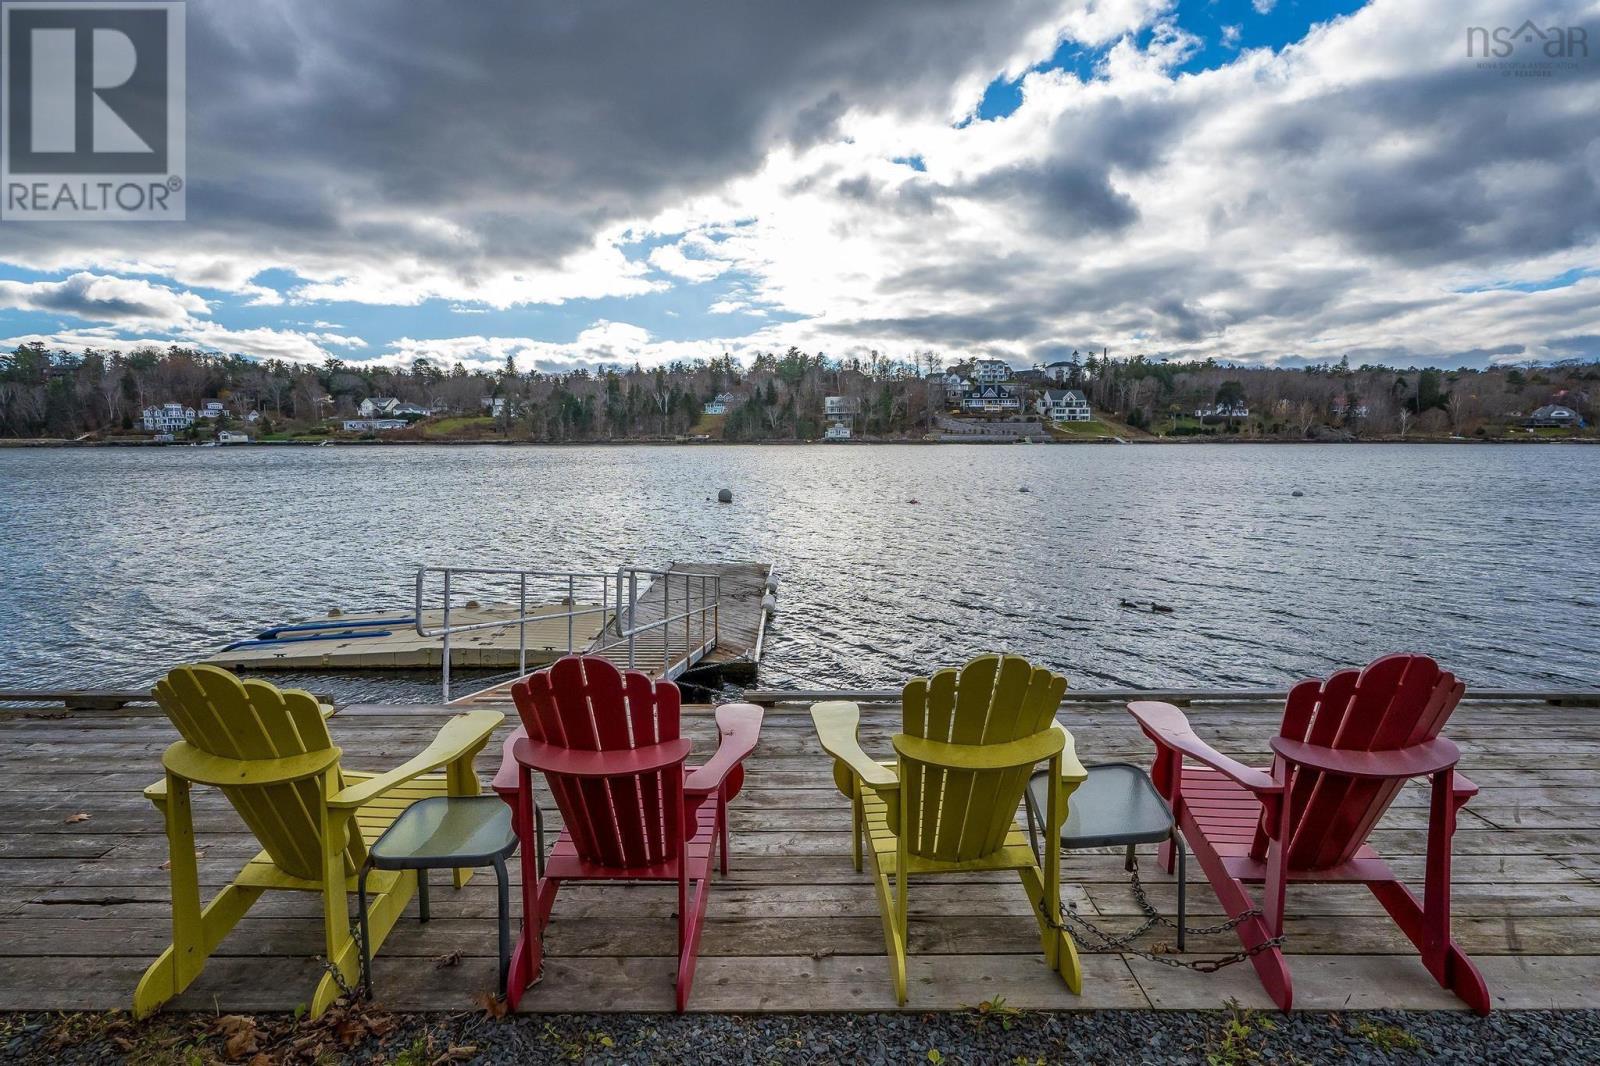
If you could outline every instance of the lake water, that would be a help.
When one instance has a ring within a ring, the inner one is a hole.
[[[1066,673],[1074,686],[1279,686],[1394,650],[1426,650],[1473,685],[1547,687],[1600,686],[1600,503],[1600,448],[1565,446],[812,446],[780,447],[442,447],[0,450],[0,687],[133,686],[268,624],[324,615],[328,608],[409,607],[414,568],[423,563],[593,569],[683,559],[770,559],[784,578],[759,682],[764,686],[881,687],[988,650],[1009,649]],[[321,686],[346,698],[428,698],[438,678],[344,676]],[[1169,615],[1123,609],[1121,600],[1171,605]],[[724,485],[736,495],[727,507],[709,500]]]

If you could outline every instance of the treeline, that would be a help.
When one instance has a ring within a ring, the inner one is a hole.
[[[969,369],[926,352],[909,361],[881,357],[834,359],[797,350],[759,355],[747,367],[727,355],[651,368],[612,366],[557,374],[521,371],[512,359],[493,371],[418,359],[406,368],[349,363],[331,358],[318,365],[210,354],[186,348],[66,352],[32,342],[0,356],[0,437],[71,437],[135,430],[145,407],[173,402],[197,408],[206,399],[221,399],[234,416],[260,411],[262,432],[316,429],[331,418],[354,417],[367,397],[393,397],[445,417],[494,415],[490,430],[514,439],[558,441],[673,437],[705,428],[704,404],[722,394],[734,396],[719,432],[728,440],[815,439],[826,429],[824,397],[847,396],[856,402],[855,433],[875,437],[921,436],[946,402],[936,372]],[[1216,361],[1178,362],[1091,356],[1072,368],[1069,385],[1084,389],[1098,413],[1156,433],[1192,431],[1193,411],[1222,403],[1247,405],[1250,415],[1227,424],[1229,432],[1301,438],[1329,432],[1358,436],[1470,433],[1502,426],[1547,403],[1560,402],[1594,424],[1600,388],[1600,362],[1450,371],[1341,363],[1296,369],[1234,367]],[[1019,381],[1038,387],[1052,384],[1033,371],[1018,371]]]
[[[1199,409],[1244,404],[1250,413],[1227,428],[1243,434],[1303,438],[1334,433],[1351,436],[1466,435],[1496,431],[1553,402],[1573,409],[1592,427],[1600,410],[1600,362],[1567,362],[1551,365],[1474,369],[1399,368],[1370,364],[1351,366],[1348,360],[1293,369],[1233,367],[1210,359],[1202,362],[1150,361],[1143,357],[1099,359],[1091,356],[1083,362],[1078,381],[1097,410],[1108,410],[1135,427],[1159,433],[1183,430],[1186,419]]]

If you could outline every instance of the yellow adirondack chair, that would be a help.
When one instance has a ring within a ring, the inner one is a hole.
[[[849,702],[821,702],[810,709],[822,746],[834,759],[834,782],[851,801],[855,869],[861,870],[863,834],[869,843],[896,996],[901,1006],[907,1002],[906,975],[908,883],[910,875],[1016,869],[1038,920],[1046,963],[1059,972],[1074,995],[1081,990],[1081,967],[1071,939],[1046,921],[1059,922],[1059,839],[1069,796],[1088,776],[1075,756],[1071,735],[1054,720],[1067,680],[1018,657],[991,655],[975,659],[960,670],[946,669],[904,685],[903,731],[892,739],[897,761],[879,764],[864,753],[858,741],[859,707]],[[1045,760],[1059,785],[1048,801],[1045,863],[1042,871],[1015,816],[1034,766]]]
[[[495,711],[477,711],[453,717],[421,754],[384,774],[344,771],[324,719],[332,711],[301,690],[284,690],[204,665],[177,668],[154,687],[153,694],[183,738],[164,752],[165,778],[144,792],[164,815],[169,846],[174,942],[145,972],[134,993],[134,1015],[143,1018],[183,991],[198,976],[211,953],[266,889],[317,892],[323,896],[326,971],[308,1006],[314,1018],[340,995],[340,985],[354,986],[361,966],[346,899],[370,844],[414,801],[431,795],[476,795],[480,787],[471,763],[505,716]],[[264,848],[202,909],[200,899],[189,789],[195,783],[219,788]],[[373,871],[369,876],[369,926],[374,955],[416,889],[415,871]],[[471,871],[456,870],[453,879],[460,888]]]

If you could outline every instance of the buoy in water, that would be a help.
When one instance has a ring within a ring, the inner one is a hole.
[[[717,498],[719,503],[731,503],[733,500],[733,495],[730,489],[724,488],[718,491]]]
[[[1304,496],[1303,491],[1299,490],[1295,490],[1291,493],[1292,497],[1299,498]]]
[[[1021,493],[1029,493],[1030,489],[1026,486],[1022,486],[1017,490]]]

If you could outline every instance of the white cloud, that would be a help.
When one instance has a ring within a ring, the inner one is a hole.
[[[1258,14],[1265,15],[1270,13],[1275,8],[1277,0],[1252,0],[1252,5],[1254,9]]]
[[[194,316],[209,314],[207,301],[192,293],[178,291],[142,280],[96,275],[82,271],[61,281],[41,281],[27,282],[0,280],[0,308],[61,314],[84,320],[118,324],[130,329],[142,329],[181,325],[190,322]]]

